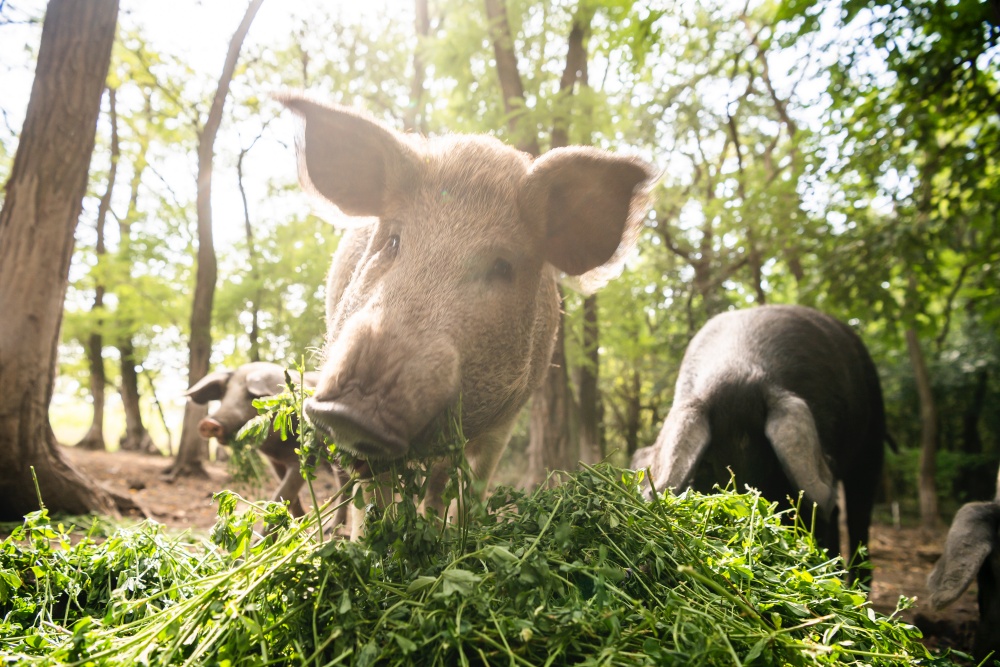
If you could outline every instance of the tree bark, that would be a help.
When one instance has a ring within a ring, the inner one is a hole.
[[[118,345],[121,356],[121,383],[120,392],[126,419],[126,426],[125,433],[120,437],[119,446],[123,450],[154,454],[159,453],[148,432],[142,420],[139,389],[138,384],[137,362],[132,340],[127,338]]]
[[[935,530],[940,522],[935,479],[937,446],[938,442],[938,421],[936,404],[933,395],[925,358],[915,329],[911,327],[906,330],[905,334],[908,351],[913,368],[915,381],[919,397],[921,424],[921,442],[919,462],[918,491],[922,527],[929,530]]]
[[[131,451],[153,452],[157,451],[143,423],[140,406],[140,393],[136,372],[137,360],[132,336],[135,329],[135,323],[130,312],[123,315],[120,307],[116,324],[120,335],[117,345],[119,353],[121,383],[119,389],[126,421],[125,431],[119,438],[119,448]],[[133,264],[132,250],[132,225],[138,214],[139,191],[147,164],[147,153],[149,146],[149,136],[140,132],[138,136],[138,146],[133,163],[128,206],[124,217],[119,218],[119,260],[125,267]],[[152,100],[147,92],[144,98],[143,112],[147,125],[152,123]]]
[[[544,384],[534,392],[531,410],[528,451],[531,478],[534,486],[542,483],[550,472],[557,470],[573,471],[576,467],[579,456],[579,445],[575,420],[575,411],[566,368],[563,318],[560,318],[553,354]]]
[[[423,60],[423,50],[430,31],[428,0],[415,0],[415,20],[416,46],[413,57],[413,75],[411,81],[410,101],[409,106],[404,116],[404,123],[407,130],[420,132],[426,134],[428,130],[426,119],[425,98],[425,89],[426,67]]]
[[[204,126],[199,133],[197,197],[196,201],[198,237],[196,284],[190,324],[189,353],[189,387],[208,373],[211,348],[211,319],[217,275],[217,265],[212,232],[211,187],[214,144],[221,122],[225,101],[244,39],[263,0],[251,0],[245,14],[230,43],[225,63],[209,113]],[[207,413],[207,407],[189,401],[186,406],[178,453],[168,473],[171,477],[191,475],[207,476],[202,463],[207,457],[207,441],[198,434],[197,424]]]
[[[505,0],[485,0],[486,13],[489,24],[489,33],[494,49],[497,70],[509,132],[517,148],[537,157],[540,153],[537,133],[533,130],[526,130],[520,127],[520,120],[525,108],[524,90],[514,49],[514,41],[509,24]]]
[[[50,0],[44,21],[34,81],[0,216],[0,312],[7,314],[0,326],[0,382],[6,399],[0,402],[0,519],[16,520],[39,507],[30,470],[34,467],[43,501],[52,510],[82,515],[94,511],[117,516],[114,497],[67,464],[60,453],[48,417],[56,370],[57,350],[75,231],[87,185],[89,167],[118,15],[118,0]]]
[[[605,457],[602,427],[602,403],[599,388],[599,335],[597,301],[597,295],[592,295],[583,300],[583,355],[586,361],[577,368],[577,380],[579,415],[579,460],[585,463],[594,465]]]
[[[530,477],[538,484],[553,470],[575,470],[581,457],[582,445],[579,435],[580,408],[575,401],[569,385],[565,351],[565,317],[560,309],[556,341],[550,366],[543,385],[535,392],[532,401],[529,442]],[[566,63],[560,82],[559,94],[563,99],[562,113],[557,114],[551,137],[551,149],[567,146],[569,124],[567,98],[573,94],[574,87],[586,71],[587,55],[585,45],[585,38],[593,14],[592,10],[578,12],[568,38]],[[512,43],[504,9],[502,15],[491,15],[491,27],[506,30],[506,36],[498,42],[494,35],[494,44],[504,46]],[[501,83],[511,76],[500,67],[501,46],[495,46]],[[516,88],[508,81],[510,91],[523,93],[518,75]],[[487,7],[497,4],[495,0],[487,0]],[[588,460],[594,456],[589,449],[585,456]],[[514,58],[512,49],[507,57]]]
[[[257,136],[248,148],[241,150],[237,163],[237,181],[244,212],[245,235],[247,244],[248,262],[250,267],[251,279],[255,287],[254,299],[248,305],[252,317],[249,335],[249,357],[251,362],[260,362],[260,304],[262,300],[262,288],[258,257],[256,251],[255,242],[243,177],[243,162],[246,155],[260,137],[262,135]]]
[[[95,322],[95,330],[88,336],[86,351],[90,373],[90,385],[93,404],[93,416],[92,423],[86,435],[75,445],[84,449],[106,451],[106,445],[103,426],[105,410],[105,389],[107,381],[103,357],[103,337],[101,331],[104,321],[102,314],[106,288],[101,270],[106,262],[105,226],[117,173],[120,150],[116,109],[116,89],[110,86],[108,90],[109,108],[109,118],[111,129],[110,164],[107,179],[107,186],[100,200],[96,220],[96,243],[95,247],[96,261],[95,272],[97,276],[95,287],[95,297],[91,312],[98,316]]]

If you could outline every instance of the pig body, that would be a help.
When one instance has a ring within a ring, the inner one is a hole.
[[[541,381],[550,361],[559,315],[558,272],[589,277],[618,265],[633,243],[644,216],[653,171],[642,161],[584,148],[557,149],[536,160],[491,138],[478,136],[421,137],[397,133],[359,113],[288,96],[283,100],[304,122],[298,149],[302,185],[350,216],[368,216],[343,238],[329,277],[325,357],[316,393],[306,404],[306,416],[346,451],[368,461],[392,461],[408,455],[432,457],[436,437],[459,408],[470,468],[485,487],[509,439],[516,416]],[[433,472],[426,503],[440,510],[440,492],[451,471],[439,465]]]
[[[1000,656],[1000,471],[998,471],[996,496],[992,501],[967,503],[959,509],[949,529],[944,552],[929,576],[928,583],[932,605],[938,609],[948,606],[966,590],[973,578],[977,578],[979,619],[973,651],[978,660],[983,660],[992,651],[994,659]]]
[[[886,435],[883,400],[877,371],[861,339],[846,325],[816,310],[798,306],[764,306],[721,314],[711,319],[690,342],[680,367],[673,405],[655,444],[635,452],[632,468],[648,468],[657,491],[689,487],[708,492],[714,484],[727,484],[731,469],[738,484],[756,487],[768,499],[778,501],[804,493],[806,501],[818,504],[817,541],[832,553],[839,553],[837,481],[843,482],[851,551],[868,541],[870,518],[883,463]]]
[[[284,368],[276,364],[264,362],[251,362],[232,370],[218,371],[208,374],[185,393],[194,402],[204,404],[214,400],[220,401],[218,408],[199,422],[199,432],[205,439],[215,437],[221,445],[229,443],[246,423],[259,414],[252,404],[254,399],[281,393],[284,387]],[[304,512],[299,495],[305,480],[301,476],[299,458],[295,451],[299,444],[294,437],[284,440],[272,428],[258,449],[267,459],[280,480],[280,484],[273,497],[276,502],[289,501],[289,512],[296,517],[302,516]],[[307,388],[314,388],[319,374],[311,372],[304,374],[303,381]],[[346,484],[347,474],[338,467],[334,471],[339,485]],[[339,510],[333,521],[334,525],[342,524],[346,517],[346,507]]]

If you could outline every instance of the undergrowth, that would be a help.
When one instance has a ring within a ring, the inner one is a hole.
[[[932,656],[919,642],[919,631],[896,617],[875,613],[862,590],[845,584],[840,561],[826,558],[803,526],[754,493],[669,494],[651,503],[642,498],[643,475],[599,464],[567,476],[560,486],[524,493],[502,487],[483,505],[468,488],[469,474],[459,447],[445,453],[458,470],[446,495],[460,501],[459,519],[449,523],[417,510],[426,468],[414,462],[382,472],[396,478],[401,500],[383,513],[369,506],[366,536],[358,542],[324,538],[323,527],[342,498],[295,522],[279,504],[245,505],[231,492],[219,494],[220,515],[211,543],[170,537],[153,521],[115,532],[104,542],[86,538],[74,545],[44,509],[31,515],[0,547],[0,653],[8,664],[41,665],[578,665],[952,665],[952,655]],[[289,429],[305,395],[300,391],[263,407],[271,417],[288,405]],[[302,453],[308,461],[329,454],[329,448],[310,435]],[[261,519],[272,525],[264,539],[253,529]],[[461,433],[460,423],[444,430]]]

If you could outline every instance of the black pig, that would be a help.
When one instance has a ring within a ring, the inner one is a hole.
[[[823,313],[803,306],[764,306],[721,314],[711,319],[690,342],[680,368],[673,405],[655,444],[635,452],[632,468],[648,468],[656,490],[691,487],[709,492],[714,484],[727,484],[731,469],[738,484],[756,487],[766,499],[778,501],[803,495],[817,506],[816,541],[832,553],[839,553],[837,481],[843,482],[851,551],[868,542],[870,517],[881,473],[887,437],[882,394],[876,368],[862,341],[848,326]]]

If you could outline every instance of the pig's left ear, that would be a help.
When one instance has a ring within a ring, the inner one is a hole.
[[[232,371],[217,371],[208,374],[186,391],[184,395],[190,398],[196,403],[201,404],[205,404],[213,400],[220,400],[224,394],[227,384],[233,373]]]
[[[522,214],[529,218],[540,217],[546,231],[546,260],[569,275],[580,275],[621,258],[632,248],[638,235],[648,204],[649,190],[657,175],[651,165],[637,158],[617,156],[593,148],[571,147],[552,150],[535,161],[522,191],[520,203]]]
[[[284,382],[284,374],[283,370],[272,368],[256,370],[248,374],[246,378],[246,383],[247,389],[250,395],[256,397],[272,396],[281,393]]]

